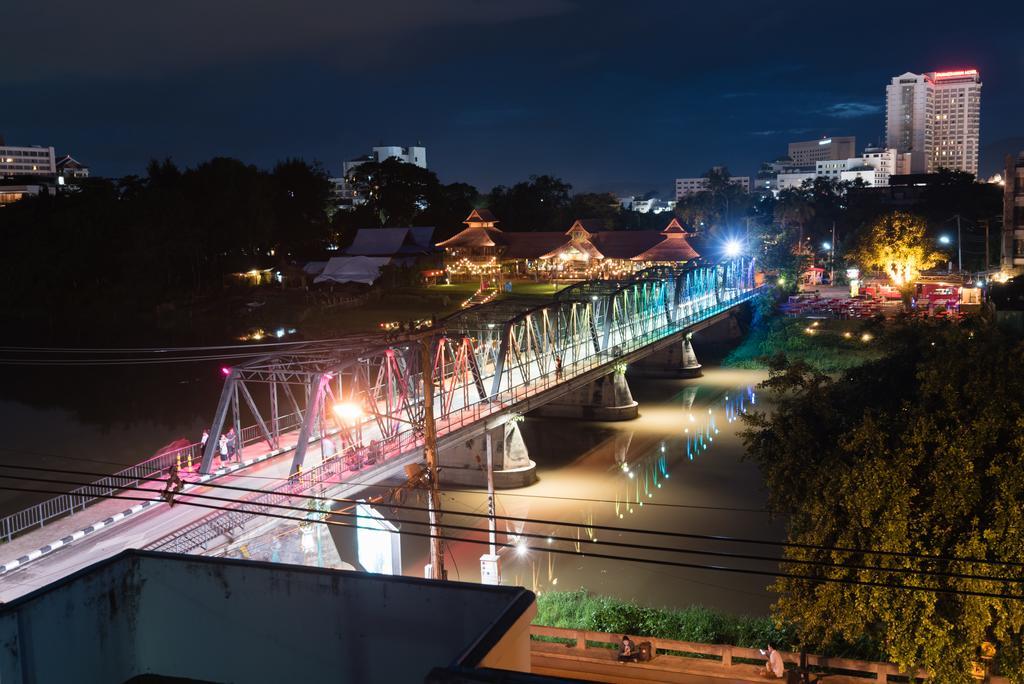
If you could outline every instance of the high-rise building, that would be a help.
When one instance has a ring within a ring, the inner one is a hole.
[[[1021,152],[1015,160],[1012,155],[1007,155],[1005,159],[1003,222],[1001,249],[1001,269],[1006,272],[1019,273],[1024,271],[1024,152]]]
[[[852,136],[843,136],[839,137],[827,137],[817,140],[804,141],[789,143],[788,148],[788,155],[794,164],[801,166],[813,166],[819,161],[846,159],[854,157],[856,153],[856,138]]]
[[[424,146],[375,146],[369,154],[342,162],[342,176],[329,179],[332,184],[332,198],[340,206],[349,208],[361,204],[365,201],[365,197],[361,195],[360,190],[349,183],[348,178],[350,171],[368,162],[375,162],[379,163],[393,158],[426,169],[426,150]]]
[[[975,68],[922,74],[906,73],[893,78],[886,89],[886,145],[910,156],[910,173],[931,173],[943,168],[977,174],[980,126],[980,98],[982,85],[979,72]]]
[[[0,176],[54,176],[56,172],[54,147],[20,146],[5,145],[0,139]]]
[[[675,197],[677,201],[683,198],[699,193],[708,189],[708,177],[697,177],[695,178],[679,178],[675,179]],[[728,179],[730,184],[738,186],[745,192],[749,192],[751,186],[750,181],[750,177],[746,176],[742,177],[732,176]]]

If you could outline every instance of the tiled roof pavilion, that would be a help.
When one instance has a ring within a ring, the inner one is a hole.
[[[489,256],[497,256],[504,260],[529,259],[562,259],[571,260],[612,259],[648,262],[682,262],[696,259],[701,256],[688,241],[686,232],[674,217],[663,230],[615,231],[599,230],[592,220],[576,220],[567,232],[550,231],[536,232],[504,232],[496,226],[497,220],[488,210],[474,210],[465,221],[467,227],[451,238],[436,245],[450,252],[473,253],[478,251]]]

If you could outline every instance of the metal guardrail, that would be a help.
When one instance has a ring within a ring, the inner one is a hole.
[[[304,515],[299,512],[276,507],[281,505],[292,506],[302,506],[302,500],[295,501],[294,495],[310,491],[315,487],[333,479],[339,484],[343,484],[342,475],[351,468],[353,458],[365,459],[370,450],[367,446],[357,449],[349,447],[344,451],[301,473],[291,476],[278,488],[243,498],[230,504],[239,507],[227,512],[214,512],[146,546],[146,550],[154,550],[178,553],[189,553],[198,548],[206,549],[209,542],[220,536],[230,534],[241,529],[249,522],[268,513],[301,519]],[[375,456],[379,463],[386,463],[423,444],[423,438],[409,430],[379,442]]]
[[[763,664],[767,659],[759,650],[724,644],[709,644],[679,641],[633,634],[634,642],[649,641],[656,657],[643,665],[669,672],[708,674],[709,669],[714,668],[722,675],[735,677],[734,682],[759,678],[752,672],[752,663]],[[589,657],[611,660],[615,650],[606,646],[620,644],[621,634],[616,634],[530,625],[531,649],[538,655],[560,655],[559,651],[568,656]],[[866,681],[886,682],[907,680],[908,676],[896,664],[807,654],[805,663],[816,672],[861,677]],[[800,665],[800,654],[779,651],[784,662],[796,666]],[[928,679],[930,673],[920,668],[911,678]],[[1004,677],[992,677],[992,682],[1008,682]],[[554,643],[546,643],[537,637],[558,640]]]
[[[161,453],[138,464],[130,466],[93,482],[4,517],[0,519],[0,541],[9,542],[17,535],[30,529],[41,528],[51,521],[83,510],[89,506],[127,487],[136,486],[146,478],[153,477],[167,471],[174,465],[202,462],[202,445],[197,442],[181,448]],[[263,437],[257,424],[242,428],[240,435],[242,447],[262,441]],[[283,416],[279,420],[282,431],[298,427],[302,417],[293,413]]]

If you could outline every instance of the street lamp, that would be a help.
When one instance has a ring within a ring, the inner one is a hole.
[[[337,417],[350,425],[356,422],[363,416],[363,412],[361,408],[358,404],[351,402],[338,402],[331,408]]]
[[[743,247],[740,241],[735,239],[729,239],[725,245],[725,255],[730,258],[739,256],[743,252]]]
[[[946,235],[942,235],[939,239],[940,243],[945,245],[949,245],[951,243],[951,239],[950,237]]]

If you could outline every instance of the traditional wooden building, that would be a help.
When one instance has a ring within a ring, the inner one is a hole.
[[[700,255],[689,242],[686,232],[674,217],[663,230],[619,231],[603,230],[598,221],[582,219],[575,221],[567,231],[523,232],[504,232],[497,227],[498,220],[487,209],[473,210],[465,222],[467,227],[455,236],[436,245],[445,250],[445,267],[451,277],[530,277],[552,279],[576,279],[625,276],[636,270],[655,265],[676,265],[699,259]]]

